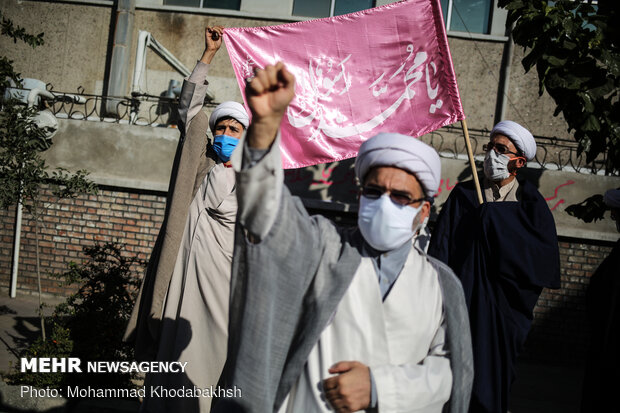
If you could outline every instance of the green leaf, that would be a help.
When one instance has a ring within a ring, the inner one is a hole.
[[[589,132],[595,132],[600,130],[601,129],[601,125],[597,117],[593,115],[589,115],[586,120],[581,126],[581,130]]]
[[[567,63],[567,58],[561,58],[551,55],[543,55],[543,58],[552,66],[563,66]]]
[[[589,93],[585,92],[578,95],[581,97],[581,98],[584,110],[587,112],[593,112],[595,109],[595,105],[593,99]]]

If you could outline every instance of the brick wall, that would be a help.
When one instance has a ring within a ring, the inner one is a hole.
[[[42,279],[42,289],[46,294],[63,295],[70,293],[71,289],[59,286],[59,281],[46,274],[52,272],[58,273],[66,270],[69,262],[81,262],[84,257],[82,247],[112,241],[125,244],[125,253],[143,259],[147,259],[157,236],[163,217],[165,206],[165,198],[162,194],[138,192],[128,192],[102,187],[97,195],[86,195],[73,199],[54,200],[48,196],[43,200],[51,201],[43,214],[40,241],[40,256]],[[37,290],[36,267],[35,232],[34,222],[24,210],[22,226],[22,234],[17,291],[21,294],[34,294]],[[8,291],[10,284],[13,234],[15,219],[15,208],[0,211],[0,288],[3,292]]]
[[[43,216],[44,227],[41,231],[41,258],[42,272],[62,272],[70,261],[80,262],[83,258],[82,247],[92,245],[96,242],[115,241],[126,244],[126,254],[136,254],[141,259],[148,258],[161,224],[165,207],[165,197],[161,194],[122,191],[104,188],[95,196],[84,196],[71,200],[63,200],[51,204]],[[587,328],[585,316],[585,294],[591,274],[611,251],[613,244],[573,239],[560,239],[562,286],[561,290],[545,290],[541,296],[535,311],[535,319],[523,353],[523,358],[552,361],[583,360],[587,349]],[[37,291],[35,265],[34,232],[32,220],[24,213],[18,294],[33,294]],[[0,289],[4,295],[9,288],[14,218],[14,209],[7,211],[0,211]],[[42,285],[44,293],[60,295],[68,294],[69,290],[58,286],[58,281],[44,275]]]
[[[544,290],[534,311],[535,318],[522,355],[523,358],[556,362],[573,361],[578,362],[584,360],[588,349],[588,327],[586,319],[586,309],[585,296],[591,275],[612,250],[613,243],[588,241],[565,238],[561,238],[559,243],[560,249],[561,271],[561,290]]]

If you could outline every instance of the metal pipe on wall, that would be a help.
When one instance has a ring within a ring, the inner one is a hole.
[[[128,73],[134,21],[136,0],[118,0],[116,12],[116,20],[109,78],[107,93],[108,97],[121,97],[126,95],[128,82]],[[118,115],[118,109],[119,99],[110,98],[106,100],[105,112],[112,115]]]
[[[506,28],[508,39],[504,47],[500,72],[500,81],[498,85],[498,94],[497,98],[494,125],[505,119],[506,107],[508,103],[508,95],[511,71],[514,47],[514,43],[512,37],[512,26]]]
[[[13,249],[13,261],[11,273],[10,296],[11,298],[15,298],[16,294],[18,271],[21,237],[22,215],[23,206],[20,194],[20,198],[16,207],[16,214],[15,227]]]

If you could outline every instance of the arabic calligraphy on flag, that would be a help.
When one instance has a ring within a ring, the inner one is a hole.
[[[255,69],[281,61],[296,76],[296,95],[288,109],[281,128],[281,146],[284,168],[296,168],[355,157],[362,142],[380,132],[396,132],[417,137],[464,118],[442,18],[439,0],[408,0],[342,16],[266,27],[224,29],[224,38],[238,83],[244,96],[245,79],[253,75]]]

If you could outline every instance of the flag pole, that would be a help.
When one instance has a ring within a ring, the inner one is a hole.
[[[472,171],[473,178],[474,182],[479,203],[482,205],[483,201],[480,184],[478,178],[476,167],[470,141],[466,120],[462,118],[461,125],[463,130],[466,147],[468,156]]]

